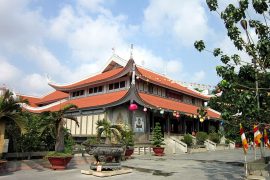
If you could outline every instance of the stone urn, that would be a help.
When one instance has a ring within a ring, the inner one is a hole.
[[[120,161],[121,159],[121,155],[124,151],[124,150],[121,144],[115,144],[117,145],[111,144],[95,144],[91,145],[84,145],[86,146],[85,151],[89,154],[94,156],[95,160],[95,162],[91,163],[90,168],[90,169],[95,170],[96,170],[97,166],[100,165],[102,166],[102,169],[109,170],[114,170],[121,169],[121,165]]]

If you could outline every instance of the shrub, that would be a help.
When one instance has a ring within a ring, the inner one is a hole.
[[[199,145],[203,145],[205,140],[209,137],[208,136],[206,132],[198,132],[196,135],[197,144]]]
[[[215,133],[216,131],[216,127],[214,126],[210,126],[209,129],[210,134],[211,133]]]
[[[216,143],[220,143],[220,137],[218,133],[210,133],[209,136],[209,140],[215,142]]]
[[[229,144],[230,142],[229,138],[228,140],[227,138],[225,141],[225,144]]]
[[[190,134],[186,134],[185,136],[184,134],[184,137],[181,141],[187,144],[188,147],[192,146],[193,142],[193,140]]]
[[[160,123],[157,122],[155,125],[153,132],[152,143],[155,147],[161,147],[161,145],[165,145],[163,135],[161,129]]]

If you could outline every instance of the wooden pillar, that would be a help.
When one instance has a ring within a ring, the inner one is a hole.
[[[186,134],[186,119],[183,119],[183,124],[184,134]]]
[[[197,126],[197,132],[201,131],[200,130],[199,127],[200,129],[199,125],[200,123],[198,119],[196,119],[197,124],[196,122]]]
[[[170,115],[168,113],[167,120],[167,132],[168,136],[170,136],[171,126],[170,119]]]
[[[0,121],[0,159],[2,156],[4,146],[4,142],[5,128],[5,121],[1,120],[3,121]]]
[[[195,119],[193,117],[192,122],[192,131],[196,130],[195,129],[195,121],[194,123]]]

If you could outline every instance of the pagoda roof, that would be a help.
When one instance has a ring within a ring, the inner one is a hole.
[[[93,75],[87,78],[77,82],[65,85],[59,85],[51,83],[49,83],[49,85],[58,90],[65,91],[71,89],[84,87],[90,84],[94,83],[98,83],[100,81],[105,80],[114,76],[121,72],[124,68],[120,67],[119,68],[104,72],[105,73],[96,74],[98,75]]]
[[[37,107],[37,104],[36,103],[41,100],[40,99],[39,97],[35,97],[26,95],[17,95],[21,98],[23,99],[21,100],[27,100],[30,106],[35,107]]]
[[[176,111],[186,114],[191,115],[198,115],[197,109],[199,108],[198,106],[187,104],[169,99],[161,97],[140,92],[139,95],[142,100],[147,104],[155,108],[160,109],[160,108],[165,110]],[[207,116],[208,116],[212,119],[220,119],[220,113],[209,108],[208,110],[207,108]]]
[[[42,104],[47,104],[58,101],[62,99],[68,98],[69,96],[69,94],[61,91],[54,91],[46,95],[39,99],[36,103],[37,105]]]
[[[73,104],[77,106],[77,107],[81,109],[88,108],[97,108],[101,106],[107,105],[115,102],[119,100],[125,96],[128,91],[126,90],[121,90],[123,91],[111,92],[113,93],[100,94],[92,96],[85,97],[81,98],[73,99],[68,100],[64,99],[61,100],[45,106],[39,107],[34,108],[26,105],[24,105],[24,108],[28,111],[36,113],[40,113],[46,111],[57,111],[64,107],[65,105],[69,104]]]
[[[207,100],[209,100],[211,96],[205,95],[182,85],[172,80],[167,77],[151,71],[141,67],[137,67],[137,69],[140,75],[139,77],[149,82],[151,82],[155,84],[157,84],[164,87],[164,86],[168,88],[173,90],[182,92],[182,93]]]

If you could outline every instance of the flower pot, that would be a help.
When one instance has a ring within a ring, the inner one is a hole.
[[[153,150],[156,156],[163,156],[164,154],[164,147],[153,147]]]
[[[56,170],[61,170],[66,169],[67,165],[70,161],[73,158],[69,156],[67,157],[48,157],[48,159],[51,165],[52,165],[51,168],[51,169]]]
[[[133,153],[134,152],[134,148],[128,148],[130,149],[126,149],[125,154],[125,159],[131,158],[130,157]]]

